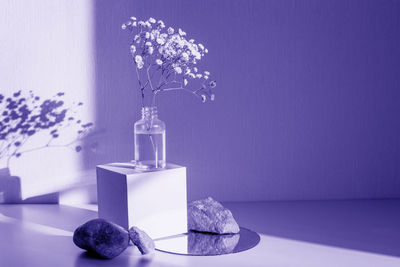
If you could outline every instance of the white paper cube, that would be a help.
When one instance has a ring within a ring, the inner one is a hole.
[[[186,180],[186,169],[187,168],[169,163],[165,169],[149,172],[141,172],[131,167],[127,164],[116,164],[100,165],[97,166],[97,178],[98,212],[100,217],[118,224],[127,229],[133,226],[136,226],[145,231],[154,239],[183,233],[187,232],[187,203]]]

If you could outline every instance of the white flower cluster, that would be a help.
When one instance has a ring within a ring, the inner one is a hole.
[[[138,20],[131,16],[130,20],[122,25],[122,29],[129,29],[133,34],[133,39],[130,47],[130,51],[136,65],[140,89],[144,90],[146,86],[150,87],[153,93],[175,89],[181,89],[189,91],[202,98],[203,102],[207,99],[214,100],[215,96],[210,90],[216,86],[216,82],[210,80],[210,72],[206,71],[200,72],[195,65],[208,53],[208,49],[201,43],[195,43],[195,39],[187,39],[187,34],[181,29],[176,30],[171,27],[166,27],[163,21],[150,18],[146,21]],[[199,89],[191,91],[188,87],[190,80],[198,80],[202,83]],[[152,77],[158,77],[159,83],[152,82]],[[147,75],[140,75],[139,72],[147,72]],[[169,87],[173,84],[176,87]]]

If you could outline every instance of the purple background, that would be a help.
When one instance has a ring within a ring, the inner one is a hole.
[[[129,54],[130,35],[120,25],[132,15],[144,20],[151,16],[173,27],[181,27],[193,38],[204,43],[210,52],[203,62],[203,66],[214,74],[218,83],[215,102],[202,104],[190,95],[180,92],[166,94],[158,99],[160,117],[167,124],[167,161],[188,166],[188,180],[189,200],[210,195],[219,200],[284,200],[307,199],[383,198],[400,197],[400,1],[394,1],[231,1],[161,1],[95,1],[96,45],[96,126],[105,130],[101,140],[103,146],[97,157],[87,157],[86,166],[113,161],[126,161],[133,158],[133,122],[139,118],[140,105],[132,60]]]

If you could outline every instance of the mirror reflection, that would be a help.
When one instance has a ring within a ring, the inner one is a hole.
[[[225,234],[223,235],[207,233],[195,232],[191,231],[187,233],[159,239],[155,240],[155,245],[157,250],[174,254],[193,255],[200,255],[204,256],[211,255],[220,255],[240,252],[252,248],[258,244],[260,240],[260,236],[255,232],[240,226],[240,232],[237,234]]]

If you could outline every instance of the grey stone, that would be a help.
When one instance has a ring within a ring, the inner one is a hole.
[[[143,231],[136,227],[131,227],[129,230],[129,236],[133,244],[137,246],[139,250],[142,254],[147,254],[151,252],[155,249],[155,245],[154,242],[147,233]]]
[[[76,229],[73,236],[73,242],[79,247],[88,251],[93,252],[100,256],[100,257],[110,259],[115,257],[122,253],[129,245],[129,235],[127,230],[116,224],[107,221],[103,219],[95,219],[87,222]]]
[[[214,233],[221,234],[237,234],[240,230],[239,226],[232,215],[231,211],[222,206],[222,204],[216,201],[210,197],[208,198],[191,202],[188,206],[188,225],[189,229],[194,231]]]

